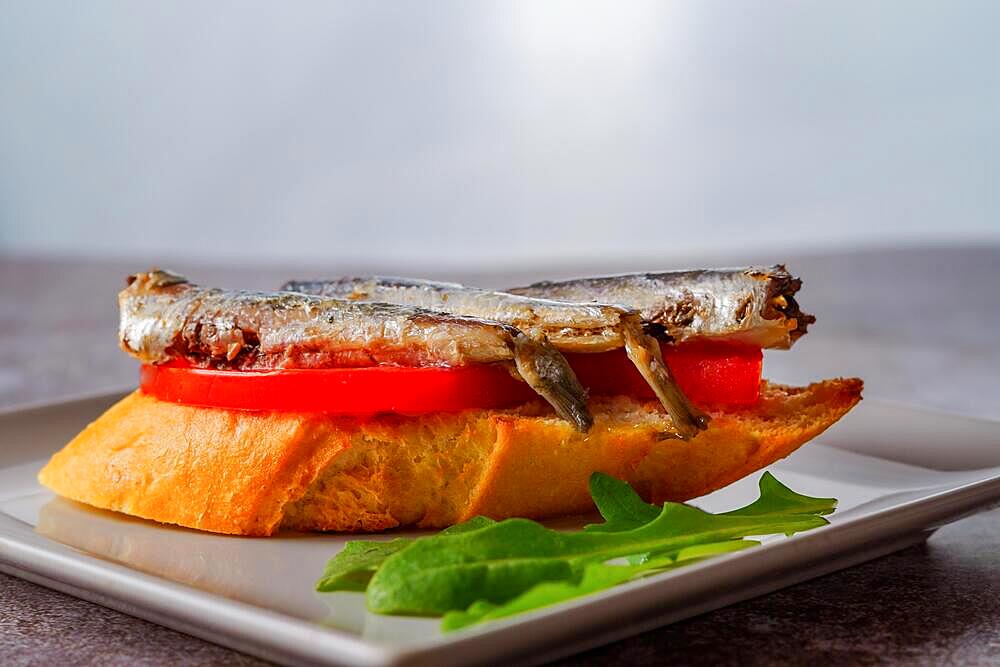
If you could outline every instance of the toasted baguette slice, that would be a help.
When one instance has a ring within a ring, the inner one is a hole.
[[[207,531],[246,535],[271,535],[280,528],[314,531],[376,531],[402,526],[444,527],[480,514],[498,519],[515,516],[543,518],[592,510],[587,484],[591,472],[602,471],[628,481],[645,499],[656,503],[687,500],[718,489],[785,456],[833,424],[861,399],[862,381],[837,378],[798,389],[763,382],[760,403],[750,408],[713,411],[710,428],[689,442],[667,437],[672,427],[658,404],[621,397],[591,399],[590,407],[596,421],[590,432],[582,435],[539,403],[512,410],[477,410],[417,417],[383,416],[363,419],[304,414],[236,412],[171,404],[135,391],[103,414],[50,460],[38,476],[42,483],[60,495],[101,508]]]

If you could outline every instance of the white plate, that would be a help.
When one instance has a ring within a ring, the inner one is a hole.
[[[442,636],[436,620],[377,616],[366,613],[361,593],[317,594],[312,588],[325,562],[349,537],[293,534],[261,539],[220,536],[164,526],[90,508],[54,497],[38,485],[34,476],[46,458],[119,396],[110,395],[0,414],[0,570],[264,658],[295,664],[392,665],[476,664],[515,658],[539,662],[605,643],[867,560],[922,540],[936,527],[1000,501],[1000,424],[932,413],[867,400],[824,436],[772,468],[783,482],[808,495],[838,497],[840,505],[829,526],[624,585],[609,591],[522,616]],[[758,474],[695,502],[711,511],[727,510],[754,499]]]

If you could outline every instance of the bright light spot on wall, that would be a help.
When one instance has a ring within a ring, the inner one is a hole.
[[[645,0],[630,2],[552,0],[537,2],[523,2],[517,5],[515,16],[516,39],[527,60],[545,59],[602,68],[645,66],[652,55],[676,42],[684,8],[682,4],[667,4]]]

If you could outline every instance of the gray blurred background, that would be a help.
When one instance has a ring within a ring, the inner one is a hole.
[[[300,262],[455,270],[573,265],[626,255],[652,265],[725,250],[781,251],[1000,239],[998,2],[550,2],[64,2],[4,0],[0,12],[0,250],[13,253],[196,259],[215,262]]]
[[[767,354],[767,375],[794,383],[843,373],[866,377],[868,395],[1000,419],[1000,288],[1000,2],[860,2],[550,2],[65,2],[0,0],[0,370],[0,406],[135,384],[136,363],[116,349],[116,295],[126,274],[159,263],[205,284],[272,289],[288,278],[362,272],[423,275],[501,287],[547,277],[707,265],[785,262],[806,281],[801,301],[820,321],[791,354]]]

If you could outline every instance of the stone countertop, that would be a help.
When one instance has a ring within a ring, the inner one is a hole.
[[[999,664],[1000,653],[1000,511],[993,511],[944,527],[924,545],[572,657],[563,664],[625,665],[650,664]],[[1000,246],[885,250],[785,257],[793,271],[807,278],[801,302],[821,319],[792,354],[769,354],[764,368],[767,376],[792,383],[830,375],[858,375],[866,378],[866,396],[1000,420]],[[86,262],[0,257],[0,408],[134,384],[135,365],[115,348],[115,294],[126,274],[150,263]],[[163,665],[266,664],[256,659],[6,575],[0,575],[0,664]],[[287,270],[211,269],[174,265],[201,283],[266,289],[291,276]],[[484,271],[458,276],[434,276],[500,286],[536,278],[572,275],[571,267],[530,273]],[[768,257],[729,257],[702,258],[685,264],[724,265],[774,261]],[[610,262],[587,272],[630,270],[626,262]],[[342,266],[342,273],[381,268]],[[295,275],[326,273],[299,266]]]

